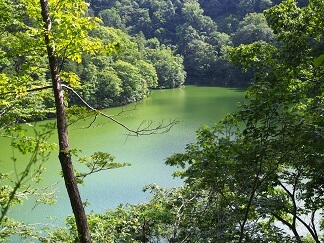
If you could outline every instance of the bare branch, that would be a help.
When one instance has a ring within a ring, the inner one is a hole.
[[[90,105],[72,88],[66,85],[62,84],[62,87],[65,88],[70,91],[89,109],[100,115],[109,119],[117,124],[121,126],[129,132],[128,136],[137,136],[144,135],[159,134],[168,132],[172,127],[178,123],[180,122],[176,120],[171,120],[166,125],[163,121],[156,123],[152,121],[148,121],[144,120],[138,127],[136,130],[130,128],[114,118],[114,115],[108,115],[96,109]],[[125,111],[123,109],[123,111],[121,113]]]
[[[94,118],[91,122],[86,128],[90,128],[94,123],[96,120],[98,116],[98,115],[96,112]]]
[[[32,152],[31,157],[27,165],[26,164],[26,168],[19,176],[15,166],[15,173],[18,181],[14,182],[14,185],[11,191],[8,196],[8,198],[4,205],[3,206],[0,211],[0,221],[1,223],[8,212],[8,211],[12,203],[15,199],[17,197],[18,191],[21,187],[21,186],[24,182],[28,176],[31,170],[32,166],[36,163],[39,150],[40,146],[35,146],[34,150]]]
[[[319,243],[320,242],[317,234],[316,228],[314,224],[314,217],[316,210],[314,211],[312,211],[311,216],[311,225],[308,225],[302,218],[297,215],[296,216],[297,220],[303,224],[308,231],[312,236],[315,241]]]

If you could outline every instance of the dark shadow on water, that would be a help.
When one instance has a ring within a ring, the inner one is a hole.
[[[224,88],[237,92],[245,92],[248,87],[249,86],[238,86],[222,85],[218,85],[202,84],[185,84],[184,83],[183,88],[187,86],[204,87],[209,87],[220,88]]]

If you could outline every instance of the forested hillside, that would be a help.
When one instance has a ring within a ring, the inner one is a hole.
[[[137,35],[143,36],[147,39],[157,38],[162,44],[172,46],[176,52],[184,57],[184,64],[188,77],[187,82],[192,83],[215,85],[228,85],[245,86],[251,81],[248,76],[242,76],[239,68],[235,68],[228,63],[228,47],[237,46],[240,44],[248,44],[260,40],[271,42],[273,38],[273,34],[267,23],[262,11],[278,3],[270,0],[256,1],[220,1],[216,0],[202,1],[195,0],[189,1],[149,1],[134,0],[118,1],[103,1],[91,0],[90,6],[96,16],[102,18],[105,25],[115,27],[121,29],[132,36]]]
[[[73,70],[81,79],[83,86],[79,91],[96,107],[101,108],[131,102],[143,98],[148,93],[148,89],[157,88],[171,88],[178,87],[184,83],[191,84],[245,87],[252,81],[253,73],[242,75],[240,67],[235,67],[228,62],[228,48],[263,40],[270,43],[273,39],[273,33],[261,11],[276,4],[276,2],[266,1],[254,1],[250,2],[242,1],[140,1],[133,0],[125,1],[89,1],[90,5],[89,14],[98,17],[103,21],[101,30],[93,32],[93,34],[110,41],[116,41],[121,44],[121,53],[113,57],[94,60],[87,58]],[[145,70],[149,72],[147,77],[141,78],[135,68],[128,67],[128,71],[133,77],[129,76],[126,78],[133,81],[126,81],[126,87],[111,74],[112,69],[119,79],[125,79],[119,70],[121,60],[134,65],[134,60],[142,59],[148,62]],[[141,84],[141,80],[154,79],[153,75],[157,75],[157,81],[148,81],[149,85]],[[110,34],[103,34],[104,26],[108,27]],[[104,86],[109,87],[110,91],[100,88]],[[111,86],[109,82],[115,83],[115,87]],[[147,65],[153,65],[149,71]],[[69,68],[74,68],[72,63]]]
[[[104,54],[93,56],[85,54],[82,58],[82,62],[78,63],[71,61],[67,61],[63,67],[63,70],[75,73],[80,79],[80,86],[75,89],[90,104],[96,108],[105,108],[113,106],[126,104],[140,100],[149,95],[151,89],[158,88],[176,88],[181,86],[185,82],[186,74],[184,70],[182,57],[178,55],[169,47],[160,44],[158,40],[149,40],[139,37],[134,40],[123,31],[112,27],[101,26],[96,28],[90,33],[93,38],[97,38],[107,43],[118,43],[119,47],[118,53],[108,56]],[[72,104],[80,104],[80,101],[75,97],[71,95],[71,100]]]
[[[273,32],[269,27],[262,11],[276,4],[270,0],[258,1],[200,1],[196,0],[188,1],[138,1],[134,0],[122,1],[100,1],[94,0],[89,2],[88,15],[98,17],[101,23],[89,33],[92,37],[100,39],[107,43],[118,43],[118,51],[109,57],[101,54],[95,56],[82,53],[82,61],[63,59],[61,65],[62,71],[68,73],[74,73],[74,80],[78,80],[80,86],[75,88],[83,98],[96,108],[104,108],[133,102],[141,99],[149,94],[151,89],[160,88],[175,88],[187,83],[224,86],[246,87],[253,80],[253,72],[249,71],[243,76],[240,67],[235,67],[228,62],[229,48],[261,40],[271,43],[273,39]],[[2,59],[1,70],[20,73],[24,67],[25,60],[23,56],[17,61],[8,56]],[[19,27],[14,25],[4,30],[10,33],[16,32]],[[71,96],[70,104],[80,104],[79,100]],[[24,12],[22,8],[15,11],[23,16]],[[48,106],[49,100],[45,100],[43,105]]]
[[[109,57],[101,54],[95,56],[84,54],[81,61],[64,59],[61,64],[62,71],[69,73],[74,73],[74,79],[79,81],[79,87],[75,88],[83,98],[96,108],[104,108],[129,103],[139,100],[148,95],[151,89],[160,88],[175,88],[187,83],[209,85],[245,87],[252,81],[253,75],[251,71],[242,76],[241,67],[235,67],[228,62],[229,48],[262,40],[271,43],[273,39],[273,33],[261,11],[278,3],[269,1],[193,1],[97,1],[89,1],[88,15],[98,17],[100,24],[89,34],[94,38],[100,39],[107,43],[118,43],[118,51]],[[21,71],[24,65],[25,60],[12,60],[8,55],[2,62],[2,70],[6,71],[13,67],[15,72]],[[18,27],[14,25],[4,30],[12,33],[16,32]],[[80,104],[79,100],[71,96],[71,104]],[[16,10],[20,15],[24,15],[23,8]],[[51,101],[44,101],[46,106]],[[128,74],[124,74],[126,69]]]
[[[180,86],[185,82],[186,76],[183,65],[183,58],[174,52],[176,51],[170,47],[162,44],[156,39],[148,40],[140,36],[132,37],[121,29],[105,26],[101,19],[96,18],[97,25],[89,33],[92,39],[100,40],[105,45],[114,45],[115,49],[108,57],[106,53],[97,53],[96,55],[87,47],[82,47],[85,51],[77,58],[71,59],[66,49],[68,47],[60,46],[59,52],[62,57],[59,64],[65,84],[73,83],[73,86],[86,101],[92,106],[96,108],[105,108],[137,101],[142,99],[149,94],[151,89],[158,88],[175,88]],[[30,67],[31,57],[28,53],[28,48],[24,51],[28,54],[21,54],[22,50],[16,50],[19,48],[25,48],[17,37],[21,32],[27,29],[36,27],[34,21],[27,17],[27,13],[23,4],[11,2],[7,4],[4,0],[2,12],[7,14],[2,16],[2,54],[0,62],[0,70],[2,74],[14,75],[18,76],[21,75]],[[40,83],[46,84],[49,72],[39,75],[34,73],[33,78],[39,79]],[[26,38],[26,46],[29,42],[31,48],[37,48],[36,43],[30,44],[29,40],[36,34],[29,30],[25,37],[19,37]],[[52,102],[54,102],[43,96],[43,107],[50,107]],[[70,104],[81,104],[80,100],[74,96],[71,96]],[[41,69],[46,64],[46,60],[40,57],[38,62]],[[73,32],[70,34],[79,35],[79,33]],[[41,115],[32,119],[40,119]],[[19,55],[18,60],[15,55]],[[13,3],[14,7],[10,7]]]

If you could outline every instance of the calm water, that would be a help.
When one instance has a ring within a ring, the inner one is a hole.
[[[188,86],[182,89],[154,91],[152,95],[136,105],[132,104],[124,107],[127,112],[123,112],[117,119],[129,127],[135,129],[145,120],[151,120],[155,122],[165,121],[166,123],[171,119],[176,119],[180,121],[170,132],[164,134],[136,137],[126,136],[127,130],[109,121],[105,118],[98,118],[90,128],[83,128],[90,125],[90,120],[73,124],[69,130],[71,148],[82,150],[81,155],[90,155],[96,151],[107,152],[115,156],[117,162],[131,162],[132,166],[118,169],[100,172],[85,179],[85,186],[80,186],[81,195],[84,201],[87,200],[91,205],[87,207],[87,211],[102,212],[109,208],[113,208],[121,204],[142,202],[147,201],[150,195],[142,192],[143,186],[153,183],[166,187],[171,187],[181,185],[181,180],[173,179],[171,175],[176,168],[169,167],[164,164],[166,158],[176,152],[183,152],[186,144],[190,143],[195,141],[195,132],[197,128],[205,124],[210,125],[218,121],[226,114],[234,110],[237,102],[243,99],[243,93],[233,90],[224,88]],[[46,183],[58,183],[55,185],[58,202],[55,206],[48,206],[40,205],[34,208],[34,200],[28,200],[25,206],[18,208],[13,208],[12,214],[18,219],[32,223],[38,222],[62,225],[64,219],[68,214],[72,214],[63,182],[59,175],[59,163],[56,158],[58,154],[54,153],[46,163],[47,170],[44,175]],[[15,167],[10,163],[3,163],[13,154],[10,148],[2,138],[0,151],[2,155],[0,163],[1,171],[11,170]],[[122,111],[121,107],[104,110],[108,114],[117,114]],[[50,140],[56,141],[56,134]]]

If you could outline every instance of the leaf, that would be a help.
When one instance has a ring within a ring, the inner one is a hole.
[[[321,55],[317,58],[315,59],[314,64],[316,66],[323,66],[324,64],[324,54]]]
[[[60,73],[62,80],[66,83],[71,87],[73,88],[80,87],[80,77],[78,77],[78,75],[72,72],[66,71],[61,71]]]

